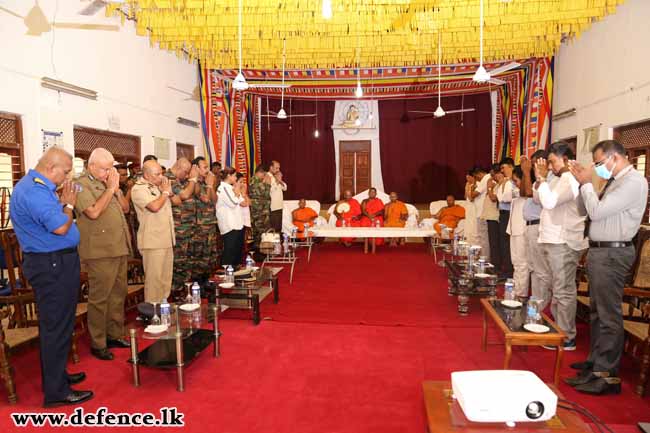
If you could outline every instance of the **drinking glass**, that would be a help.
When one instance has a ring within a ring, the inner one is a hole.
[[[157,311],[156,307],[158,303],[156,302],[152,302],[153,306],[154,314],[152,318],[151,324],[155,326],[159,325],[161,324],[161,320],[157,313]]]
[[[191,292],[191,284],[190,282],[186,282],[185,285],[187,289],[187,293],[188,293],[185,299],[185,302],[189,304],[191,304],[193,300]]]

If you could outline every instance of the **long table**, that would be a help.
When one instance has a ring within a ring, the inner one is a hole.
[[[361,238],[365,239],[364,248],[364,253],[368,253],[368,239],[383,238],[396,238],[415,237],[428,238],[433,237],[436,233],[434,229],[407,228],[385,227],[314,227],[309,229],[313,236],[327,238]],[[372,248],[373,255],[376,249],[375,242],[371,242]]]

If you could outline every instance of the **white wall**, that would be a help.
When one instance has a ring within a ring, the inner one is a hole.
[[[577,135],[579,150],[584,140],[583,129],[602,124],[600,139],[606,138],[609,128],[640,121],[650,118],[650,12],[650,0],[629,0],[617,8],[616,13],[595,24],[578,39],[562,45],[556,58],[553,111],[558,113],[574,107],[578,110],[573,116],[553,122],[552,138],[556,140]]]
[[[41,129],[63,131],[66,150],[73,151],[73,125],[109,130],[108,116],[116,116],[120,122],[118,132],[141,136],[141,156],[153,153],[153,136],[171,139],[170,159],[175,159],[175,141],[194,144],[196,156],[203,154],[200,129],[179,125],[175,119],[180,116],[199,122],[200,109],[197,101],[186,101],[187,96],[166,88],[172,86],[192,93],[198,81],[196,64],[191,64],[169,53],[150,46],[148,38],[137,36],[133,24],[127,21],[119,32],[90,30],[57,29],[39,36],[27,36],[24,21],[0,10],[0,111],[22,115],[25,149],[25,169],[33,167],[41,153]],[[85,17],[76,13],[88,3],[58,0],[57,22],[120,24],[119,18],[105,18],[103,9],[94,17]],[[57,92],[41,88],[40,79],[44,75],[97,91],[99,96],[97,101],[64,94],[59,98]],[[31,0],[2,0],[1,5],[24,17],[35,3]],[[55,11],[56,0],[39,0],[39,4],[51,23]],[[169,166],[171,161],[162,159],[161,164]]]

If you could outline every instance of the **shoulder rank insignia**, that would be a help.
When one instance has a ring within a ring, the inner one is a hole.
[[[34,177],[33,180],[34,182],[39,184],[46,185],[46,183],[41,179],[37,177]]]

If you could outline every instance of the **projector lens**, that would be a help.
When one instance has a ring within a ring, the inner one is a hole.
[[[526,416],[530,419],[537,419],[541,417],[543,415],[544,411],[544,406],[541,402],[537,401],[536,401],[529,403],[526,408]]]

